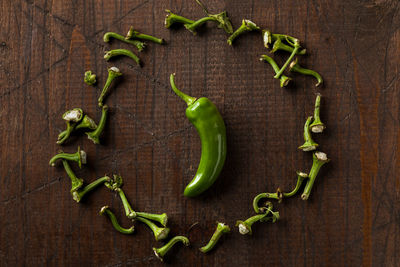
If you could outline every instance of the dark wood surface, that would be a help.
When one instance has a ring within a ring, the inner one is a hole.
[[[165,8],[190,18],[199,18],[204,14],[194,1],[29,1],[1,0],[0,5],[0,121],[1,161],[0,177],[0,266],[116,266],[163,265],[153,256],[152,247],[159,245],[145,226],[137,224],[135,235],[126,236],[114,231],[108,219],[97,214],[103,205],[110,205],[124,226],[129,226],[118,197],[102,186],[77,205],[69,194],[70,183],[61,166],[51,168],[47,162],[61,147],[55,144],[57,136],[66,126],[60,117],[66,109],[82,107],[86,113],[98,120],[100,116],[97,98],[107,76],[107,67],[115,65],[125,74],[106,101],[110,107],[110,116],[101,145],[96,146],[84,136],[76,136],[61,149],[73,153],[79,144],[88,154],[88,164],[81,171],[73,166],[77,174],[88,182],[105,174],[118,173],[124,177],[126,194],[136,210],[169,213],[171,235],[182,234],[191,238],[191,248],[176,248],[167,259],[170,264],[190,266],[399,266],[400,185],[399,176],[400,161],[399,108],[400,17],[398,1],[259,1],[204,1],[212,14],[226,9],[236,29],[244,17],[265,28],[299,37],[309,52],[300,62],[320,72],[326,81],[324,87],[315,89],[313,78],[295,75],[293,86],[281,89],[270,67],[257,59],[267,53],[258,34],[252,33],[238,39],[233,48],[227,45],[225,33],[210,23],[195,36],[183,28],[164,29]],[[183,189],[195,173],[200,156],[200,141],[194,128],[184,116],[185,104],[170,90],[168,78],[175,71],[178,86],[190,95],[208,97],[216,104],[227,124],[228,156],[221,175],[213,187],[200,197],[191,200],[182,196]],[[296,149],[302,142],[302,128],[306,117],[312,114],[316,91],[323,94],[321,114],[328,130],[315,138],[331,160],[321,171],[308,202],[302,201],[299,196],[275,205],[282,217],[277,224],[255,224],[253,236],[241,236],[234,225],[235,221],[253,215],[251,201],[256,194],[281,188],[288,190],[296,183],[295,170],[309,171],[312,155]],[[139,54],[145,65],[139,69],[126,57],[107,63],[102,54],[111,48],[133,48],[119,42],[103,43],[102,35],[109,30],[125,34],[131,24],[143,32],[166,38],[168,45],[149,44],[146,50]],[[206,243],[215,229],[215,221],[224,221],[232,227],[232,233],[223,238],[214,252],[204,255],[197,250]],[[90,68],[98,75],[98,86],[94,88],[83,84],[83,73]],[[288,54],[273,55],[281,65]]]

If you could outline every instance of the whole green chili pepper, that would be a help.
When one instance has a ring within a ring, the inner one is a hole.
[[[207,245],[204,246],[200,248],[200,251],[204,253],[206,253],[212,250],[222,235],[230,232],[230,227],[227,225],[223,223],[219,222],[217,222],[217,228],[214,233]]]
[[[208,98],[202,97],[198,99],[187,95],[180,91],[179,91],[174,82],[174,74],[171,74],[170,79],[171,87],[176,94],[187,103],[186,115],[189,120],[195,127],[199,134],[201,140],[202,150],[201,159],[195,176],[192,181],[188,184],[184,191],[184,196],[193,197],[199,195],[210,187],[218,177],[223,167],[225,161],[227,149],[226,138],[226,130],[224,122],[217,108]]]

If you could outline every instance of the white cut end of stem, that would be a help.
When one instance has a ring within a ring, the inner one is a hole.
[[[78,110],[72,110],[68,112],[64,115],[64,120],[68,121],[72,121],[76,122],[80,119],[81,115],[81,112]]]
[[[308,174],[303,172],[298,172],[298,175],[305,178],[308,177]]]
[[[110,70],[116,72],[120,72],[120,70],[116,67],[114,66],[110,68]]]
[[[87,162],[87,155],[85,151],[81,150],[80,152],[81,162],[82,164],[86,164]]]
[[[307,146],[309,147],[305,147],[304,146],[303,151],[311,151],[316,149],[316,146]]]
[[[318,125],[311,127],[311,131],[314,133],[322,133],[324,129],[324,126],[322,125]]]
[[[244,225],[243,224],[239,224],[238,229],[239,227],[239,233],[243,235],[247,234],[248,232],[249,234],[249,229]]]
[[[328,160],[327,155],[326,153],[318,151],[319,152],[315,152],[315,156],[320,160],[322,161],[326,161]]]

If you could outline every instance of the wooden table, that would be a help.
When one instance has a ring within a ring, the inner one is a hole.
[[[82,203],[75,203],[70,196],[70,183],[61,165],[50,167],[47,162],[61,147],[56,145],[57,135],[66,127],[60,116],[68,109],[81,106],[86,113],[98,120],[100,116],[97,98],[107,76],[107,67],[116,66],[125,74],[107,99],[111,114],[101,145],[94,145],[83,135],[74,136],[62,149],[67,152],[75,152],[78,145],[88,153],[88,164],[81,170],[72,165],[78,176],[89,182],[105,174],[119,173],[124,177],[124,189],[135,210],[169,213],[171,235],[186,234],[192,242],[191,248],[178,247],[167,257],[170,264],[187,266],[399,266],[400,185],[399,176],[400,161],[399,108],[400,14],[398,1],[204,1],[212,14],[226,10],[236,29],[244,17],[273,32],[297,36],[307,49],[308,55],[299,58],[302,65],[315,69],[323,75],[326,84],[321,88],[315,88],[313,78],[293,74],[294,83],[286,88],[280,88],[271,68],[258,60],[261,54],[268,54],[258,33],[250,33],[239,38],[232,48],[226,44],[226,33],[210,23],[195,36],[182,27],[164,29],[165,8],[190,18],[200,18],[205,14],[194,1],[29,1],[2,0],[0,4],[1,150],[0,187],[0,266],[101,266],[162,265],[152,253],[152,247],[161,245],[144,225],[136,223],[136,233],[128,237],[116,232],[106,218],[97,214],[103,205],[110,205],[123,226],[130,226],[118,196],[103,187],[90,194]],[[168,78],[174,71],[179,88],[192,96],[207,96],[217,105],[226,123],[229,152],[224,169],[215,185],[202,196],[193,199],[183,198],[182,191],[196,171],[201,151],[199,136],[184,115],[186,106],[170,89]],[[306,117],[312,114],[316,91],[323,94],[321,117],[327,125],[326,132],[314,137],[332,161],[321,169],[309,201],[302,201],[299,196],[274,205],[282,217],[276,224],[260,223],[253,227],[253,236],[241,236],[234,225],[236,221],[253,215],[252,200],[256,194],[277,189],[291,190],[296,181],[296,170],[308,171],[311,166],[311,154],[296,149],[303,141],[302,130]],[[117,41],[106,44],[101,39],[107,30],[125,34],[131,24],[142,32],[165,38],[168,45],[149,44],[145,51],[138,54],[145,65],[140,69],[128,58],[121,58],[108,63],[103,58],[104,51],[117,48],[135,48]],[[215,229],[215,221],[224,221],[232,227],[232,233],[224,237],[212,253],[204,255],[197,249],[206,243]],[[98,85],[94,88],[83,83],[83,74],[88,68],[98,75]],[[273,56],[281,65],[288,54],[281,53]]]

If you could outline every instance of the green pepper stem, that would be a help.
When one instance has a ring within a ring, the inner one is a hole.
[[[86,71],[84,75],[84,82],[89,85],[93,86],[96,82],[96,75],[94,74],[89,70],[90,71]]]
[[[278,196],[278,193],[261,193],[254,197],[253,202],[253,208],[256,213],[261,213],[265,211],[264,208],[260,208],[258,204],[261,199],[266,198],[275,199],[280,200],[280,196]]]
[[[73,199],[77,202],[79,203],[84,196],[88,193],[92,191],[106,182],[108,182],[112,179],[109,178],[111,177],[105,176],[98,179],[97,179],[83,188],[79,188],[79,189],[72,192]]]
[[[126,197],[125,193],[124,192],[121,188],[117,188],[116,191],[117,191],[119,196],[121,200],[122,201],[126,216],[130,219],[134,219],[137,216],[135,211],[132,208],[129,202]]]
[[[185,28],[187,29],[194,34],[196,34],[196,29],[205,23],[205,22],[210,21],[218,21],[215,18],[211,17],[204,17],[190,24],[184,24]]]
[[[304,134],[303,132],[304,138],[305,143],[297,148],[300,149],[304,151],[310,151],[315,150],[318,146],[318,145],[312,138],[310,130],[310,124],[313,117],[311,116],[309,116],[306,121],[304,125]]]
[[[136,215],[143,218],[158,222],[163,226],[165,227],[167,226],[168,218],[167,214],[165,213],[159,214],[155,214],[143,212],[136,212]]]
[[[320,117],[320,106],[321,94],[317,93],[316,101],[315,102],[314,115],[314,119],[312,124],[310,124],[310,128],[313,133],[322,133],[325,128],[325,127],[324,123],[321,122]]]
[[[195,102],[197,98],[193,97],[190,96],[180,91],[176,86],[174,80],[175,74],[171,74],[170,77],[170,83],[172,88],[176,95],[180,97],[181,99],[185,101],[188,106],[192,105]]]
[[[298,176],[297,182],[295,187],[291,192],[287,193],[283,193],[283,197],[287,198],[290,197],[294,196],[297,193],[301,186],[304,180],[304,179],[308,178],[308,175],[305,173],[298,171],[297,172],[297,178]]]
[[[102,215],[104,215],[104,213],[109,217],[114,228],[119,232],[123,234],[132,234],[134,231],[134,226],[132,226],[129,228],[123,228],[118,222],[116,217],[111,211],[108,206],[105,206],[101,208],[100,213]]]
[[[180,23],[185,25],[186,24],[190,24],[194,23],[194,21],[178,15],[173,13],[169,10],[164,10],[168,13],[165,19],[165,27],[168,28],[172,26],[172,25],[176,23]]]
[[[256,24],[249,20],[243,18],[241,26],[228,37],[227,41],[229,45],[232,45],[234,40],[239,36],[247,32],[253,31],[256,30],[258,31],[261,30]]]
[[[94,120],[87,115],[85,115],[81,122],[78,124],[76,126],[74,130],[84,129],[88,129],[93,130],[97,128],[97,125]]]
[[[119,69],[115,67],[112,67],[108,69],[108,77],[105,84],[103,88],[100,96],[98,99],[98,103],[100,107],[103,106],[103,101],[106,95],[107,95],[111,84],[114,79],[120,76],[122,76],[122,74]]]
[[[67,160],[62,159],[62,162],[65,170],[71,181],[71,193],[77,190],[82,187],[83,183],[83,179],[77,177],[70,166]]]
[[[172,238],[171,238],[168,243],[163,246],[159,248],[157,248],[153,247],[153,250],[156,256],[157,256],[162,262],[165,255],[176,243],[181,242],[186,246],[189,246],[190,243],[188,238],[184,236],[176,236]]]
[[[151,221],[145,218],[137,216],[135,219],[146,224],[152,231],[154,235],[156,241],[162,240],[166,238],[168,236],[170,229],[165,227],[159,227]]]
[[[106,51],[104,57],[107,61],[111,59],[113,57],[122,55],[127,56],[134,60],[136,63],[136,64],[140,66],[141,65],[141,61],[140,61],[139,57],[132,52],[126,49],[113,49],[115,50]]]
[[[268,212],[267,212],[263,214],[258,214],[253,216],[249,218],[244,221],[238,220],[235,225],[239,227],[239,232],[244,235],[247,234],[251,235],[252,234],[252,230],[251,228],[254,223],[259,221],[265,217],[267,216]]]
[[[320,74],[313,70],[304,68],[299,65],[298,62],[297,58],[290,64],[289,69],[289,71],[294,72],[301,73],[299,74],[309,75],[315,77],[317,80],[317,84],[314,85],[317,87],[323,83],[323,80]]]
[[[273,69],[275,72],[277,74],[280,69],[276,62],[270,57],[266,55],[261,55],[260,60],[261,61],[265,61],[270,64]],[[285,87],[291,80],[291,78],[284,75],[281,75],[279,79],[280,79],[280,87]]]
[[[90,132],[86,132],[88,139],[92,140],[95,144],[100,144],[100,136],[102,133],[105,127],[106,121],[107,120],[108,106],[106,105],[105,104],[102,108],[102,113],[100,121],[98,126],[94,131]]]
[[[293,52],[294,48],[292,46],[284,44],[280,38],[278,38],[274,43],[272,48],[271,53],[273,53],[279,50],[284,51],[291,53]],[[306,53],[306,49],[304,49],[297,51],[296,55],[305,55]]]
[[[284,40],[290,45],[294,47],[296,43],[300,42],[298,41],[300,40],[296,38],[285,34],[272,34],[271,37],[272,41],[274,41],[278,39]]]
[[[211,238],[207,245],[204,246],[200,248],[200,251],[204,253],[206,253],[212,250],[219,240],[223,234],[231,232],[230,231],[230,227],[227,225],[223,223],[219,222],[217,222],[217,228]]]
[[[109,42],[111,37],[112,38],[113,38],[129,44],[136,46],[139,51],[139,52],[143,50],[144,49],[146,44],[143,42],[136,40],[128,40],[123,36],[113,32],[108,32],[104,34],[103,39],[104,42]]]
[[[318,152],[320,151],[313,153],[313,163],[311,169],[309,173],[309,178],[304,189],[303,193],[301,197],[303,200],[307,200],[309,197],[312,188],[318,173],[321,167],[326,163],[330,161],[331,160],[327,158],[327,155],[323,152]]]
[[[60,145],[65,143],[65,142],[70,136],[74,129],[76,125],[76,122],[72,122],[66,121],[67,129],[59,134],[58,139],[58,141],[56,143]]]
[[[164,39],[155,37],[150,35],[140,33],[134,29],[132,25],[129,30],[125,39],[129,40],[130,39],[138,39],[150,41],[159,44],[163,44],[165,43]]]
[[[86,152],[82,150],[81,151],[79,145],[78,147],[78,151],[74,153],[66,153],[62,152],[57,154],[58,155],[53,156],[49,162],[49,165],[54,166],[55,166],[55,162],[60,159],[63,159],[69,161],[74,161],[78,163],[80,169],[82,167],[82,163],[85,164],[86,164]]]
[[[293,58],[296,54],[300,47],[299,43],[297,42],[296,42],[293,50],[291,54],[279,71],[278,71],[274,77],[275,78],[277,79],[280,78],[284,71],[287,67]]]

